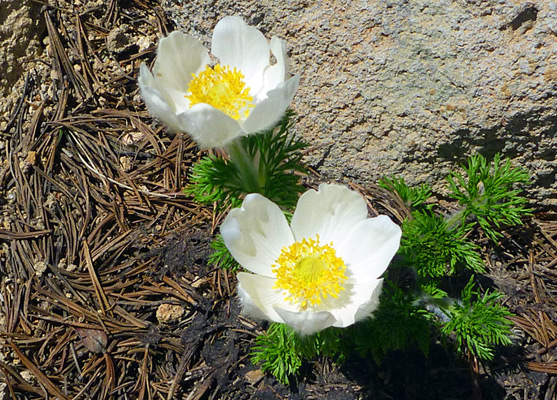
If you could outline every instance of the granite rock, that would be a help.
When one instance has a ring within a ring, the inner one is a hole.
[[[291,71],[303,77],[292,107],[299,114],[295,130],[312,145],[305,160],[327,179],[342,181],[376,182],[381,176],[395,174],[413,184],[428,182],[442,192],[445,185],[442,178],[470,155],[478,152],[490,158],[497,152],[513,160],[513,164],[527,168],[532,173],[533,183],[529,195],[538,206],[555,206],[557,202],[557,134],[557,3],[545,1],[495,0],[460,0],[443,2],[394,0],[388,1],[371,0],[346,2],[297,0],[269,1],[240,1],[164,0],[163,8],[179,29],[196,36],[209,46],[212,28],[225,15],[239,15],[270,37],[274,35],[287,40],[291,62]]]
[[[41,50],[40,38],[44,31],[44,20],[40,13],[40,4],[29,0],[0,0],[0,95],[7,96],[13,89],[15,84],[20,78],[24,71],[28,69],[31,62],[40,56]]]

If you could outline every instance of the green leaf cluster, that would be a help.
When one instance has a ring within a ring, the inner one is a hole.
[[[228,207],[238,207],[241,203],[241,196],[245,193],[238,169],[227,159],[213,155],[204,157],[193,166],[190,172],[190,183],[184,190],[185,193],[191,195],[196,202],[208,205],[215,204],[218,210],[222,210]]]
[[[402,222],[403,238],[401,242],[400,252],[408,262],[412,264],[421,277],[440,277],[452,275],[456,272],[458,266],[463,266],[476,272],[485,272],[483,262],[478,252],[478,246],[466,239],[460,230],[450,230],[444,217],[429,211],[413,211],[412,218]]]
[[[389,332],[396,332],[394,317],[382,315],[381,310],[384,304],[434,324],[447,341],[452,337],[459,351],[474,356],[481,360],[492,359],[494,346],[510,343],[510,322],[506,317],[511,313],[496,301],[503,295],[493,290],[482,295],[475,291],[473,277],[459,295],[461,299],[454,299],[443,288],[452,276],[468,271],[482,274],[485,270],[477,245],[470,239],[477,224],[494,243],[501,237],[500,227],[523,224],[520,219],[530,213],[516,185],[528,182],[528,173],[521,169],[511,167],[509,159],[503,162],[498,154],[490,164],[481,154],[470,158],[462,173],[452,172],[447,178],[452,194],[461,206],[459,211],[449,217],[438,213],[430,198],[431,192],[427,185],[422,185],[416,189],[408,186],[403,179],[383,179],[379,185],[389,190],[395,191],[411,210],[410,217],[404,221],[402,227],[403,235],[399,252],[402,259],[399,263],[416,271],[415,286],[406,291],[408,303],[413,307],[423,307],[429,313],[427,317],[413,309],[400,309],[402,296],[397,291],[387,292],[371,326],[377,325],[376,336],[383,329]],[[376,340],[377,345],[389,350],[408,344],[398,332],[386,341]],[[406,322],[407,329],[414,333],[412,325]],[[373,349],[375,354],[382,354],[377,349]]]
[[[422,184],[416,188],[408,186],[405,182],[403,178],[389,177],[391,178],[385,177],[379,181],[379,186],[394,193],[398,194],[408,208],[415,210],[429,210],[432,206],[425,203],[430,198],[432,194],[430,186],[426,184]]]
[[[296,344],[297,334],[285,324],[275,323],[271,323],[266,333],[260,335],[256,338],[252,353],[251,359],[254,364],[261,364],[262,370],[271,374],[276,377],[278,381],[284,384],[289,384],[291,378],[296,375],[302,364],[302,356],[298,350]]]
[[[509,159],[503,162],[498,153],[490,165],[483,156],[479,155],[470,157],[467,165],[464,169],[464,174],[453,172],[447,178],[454,198],[465,208],[460,215],[463,226],[470,220],[476,221],[488,237],[495,242],[503,236],[499,231],[502,226],[522,225],[521,218],[532,213],[526,206],[528,201],[520,195],[520,189],[516,188],[516,184],[523,184],[529,182],[529,176],[526,170],[512,167]]]
[[[452,172],[447,179],[455,200],[463,207],[452,216],[443,216],[435,212],[434,204],[429,203],[431,191],[428,185],[423,184],[417,188],[409,187],[403,179],[385,178],[380,181],[380,187],[396,192],[411,210],[411,217],[404,222],[402,227],[403,233],[400,252],[409,264],[413,265],[421,277],[439,277],[451,275],[458,271],[459,265],[477,273],[483,273],[484,269],[477,245],[470,241],[469,237],[477,222],[487,236],[495,242],[501,237],[500,228],[505,225],[522,225],[521,218],[530,214],[530,210],[526,206],[527,200],[519,195],[520,191],[516,185],[528,182],[528,173],[520,168],[513,168],[510,164],[510,160],[502,161],[498,154],[490,164],[482,155],[471,156],[467,165],[463,167],[464,173]]]
[[[244,196],[250,193],[260,193],[280,206],[288,209],[294,207],[303,188],[299,178],[307,172],[302,162],[303,150],[307,145],[289,134],[293,112],[287,112],[278,125],[272,129],[240,138],[232,147],[241,153],[237,158],[212,155],[203,157],[200,161],[193,166],[190,175],[190,183],[183,192],[192,196],[194,200],[202,204],[215,204],[218,210],[223,210],[229,207],[239,207]]]
[[[355,325],[353,334],[351,338],[354,342],[354,348],[362,355],[371,354],[378,363],[390,351],[408,348],[412,345],[416,345],[427,356],[430,342],[430,333],[429,314],[417,301],[413,294],[398,287],[391,282],[387,281],[382,293],[380,305],[374,313],[373,317]]]
[[[461,301],[454,304],[447,312],[449,320],[441,329],[446,338],[454,333],[457,349],[461,352],[469,351],[480,360],[492,360],[494,355],[493,351],[495,345],[508,345],[512,343],[509,337],[512,322],[507,318],[512,315],[503,305],[497,302],[503,295],[495,291],[486,291],[482,296],[475,288],[473,276],[461,292]]]
[[[322,355],[340,360],[344,359],[343,348],[340,329],[330,328],[310,336],[301,336],[285,324],[279,323],[271,323],[266,333],[260,335],[256,338],[251,357],[253,364],[261,364],[261,370],[273,374],[282,384],[289,384],[297,374],[304,360],[310,360]]]

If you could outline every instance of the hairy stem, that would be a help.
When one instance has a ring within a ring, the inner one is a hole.
[[[260,181],[259,166],[257,164],[256,160],[252,159],[242,145],[240,139],[236,139],[228,144],[226,147],[226,151],[230,157],[231,160],[238,170],[245,190],[248,193],[262,193],[262,189],[264,185]]]
[[[452,214],[446,217],[447,229],[447,230],[452,231],[452,230],[460,228],[463,224],[463,215],[464,215],[466,211],[466,207],[461,207],[459,210]]]

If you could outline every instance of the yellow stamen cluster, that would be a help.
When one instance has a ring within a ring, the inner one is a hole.
[[[309,305],[318,305],[329,296],[337,299],[340,291],[344,290],[343,284],[346,280],[346,266],[343,260],[337,256],[332,244],[319,245],[319,236],[315,239],[305,239],[283,248],[273,267],[272,271],[276,276],[277,280],[274,286],[275,289],[284,289],[287,293],[286,299],[291,302],[299,303],[301,309],[307,309]]]
[[[212,68],[208,66],[197,75],[193,74],[188,89],[188,93],[185,97],[191,102],[190,107],[195,104],[202,103],[208,104],[222,111],[234,119],[247,118],[251,108],[255,107],[252,103],[253,99],[249,94],[249,88],[246,87],[243,74],[235,68],[231,69],[227,66],[222,66],[218,64]]]

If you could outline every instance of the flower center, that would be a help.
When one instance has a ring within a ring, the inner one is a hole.
[[[347,278],[345,272],[346,266],[343,260],[337,256],[332,244],[319,245],[319,236],[314,239],[305,239],[283,248],[272,270],[278,278],[273,288],[287,290],[287,301],[299,303],[302,309],[307,309],[309,305],[318,305],[329,296],[337,299],[340,291],[344,290],[343,285]]]
[[[195,104],[202,103],[208,104],[220,110],[234,119],[247,118],[251,108],[255,107],[252,103],[253,99],[249,94],[249,90],[244,81],[244,75],[235,68],[231,69],[227,66],[222,66],[218,63],[213,69],[209,65],[197,75],[193,74],[188,89],[188,93],[185,97],[191,102],[190,107]]]

